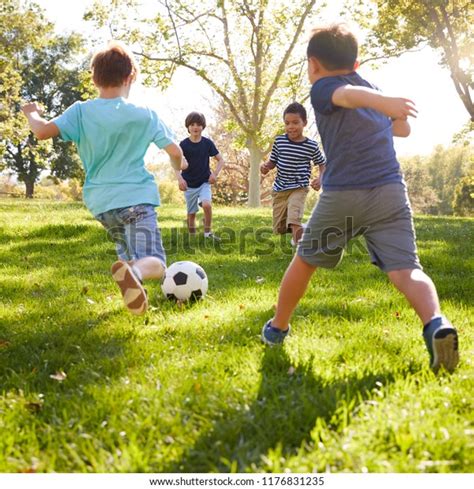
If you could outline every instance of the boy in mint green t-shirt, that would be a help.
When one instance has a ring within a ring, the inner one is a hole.
[[[166,151],[175,170],[185,169],[187,165],[183,159],[181,149],[174,141],[174,136],[153,110],[126,101],[137,74],[137,67],[133,58],[126,48],[117,43],[110,43],[108,47],[94,55],[91,65],[94,83],[100,92],[98,98],[84,102],[76,102],[58,117],[49,122],[41,117],[42,109],[35,103],[26,104],[22,109],[27,118],[32,131],[39,140],[59,136],[64,140],[76,143],[86,174],[83,190],[84,202],[95,218],[101,222],[115,242],[119,259],[112,266],[112,274],[121,291],[126,306],[133,314],[143,314],[148,306],[147,295],[142,283],[146,279],[160,279],[165,272],[166,259],[157,222],[155,207],[160,204],[158,190],[153,177],[145,168],[144,156],[151,142]]]

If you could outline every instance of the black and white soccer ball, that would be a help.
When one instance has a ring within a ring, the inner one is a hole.
[[[161,287],[164,294],[168,299],[180,301],[195,300],[201,299],[206,295],[208,288],[208,278],[203,268],[194,262],[188,261],[174,262],[166,271]]]

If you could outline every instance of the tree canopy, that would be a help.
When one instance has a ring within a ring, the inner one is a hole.
[[[474,86],[474,38],[473,34],[474,18],[474,9],[472,0],[373,0],[369,1],[359,0],[352,4],[351,9],[360,24],[370,30],[365,44],[369,54],[369,58],[376,59],[389,56],[397,56],[406,51],[425,46],[429,46],[440,53],[440,63],[449,69],[456,91],[470,116],[471,121],[474,121],[474,103],[472,93]]]
[[[230,128],[237,131],[242,145],[248,149],[250,156],[249,205],[256,206],[260,203],[259,165],[264,155],[268,154],[270,142],[275,135],[276,121],[281,120],[284,107],[289,103],[307,96],[307,85],[303,46],[305,41],[304,30],[316,13],[316,0],[306,0],[299,2],[288,2],[281,0],[205,0],[198,2],[191,0],[158,0],[156,13],[150,15],[148,8],[145,16],[139,8],[139,2],[128,0],[115,0],[116,10],[105,9],[103,2],[96,2],[86,17],[101,26],[108,24],[114,34],[138,46],[136,51],[142,58],[142,69],[148,76],[147,82],[155,86],[166,86],[176,69],[182,66],[205,81],[216,93],[227,109]],[[130,29],[130,18],[134,19],[134,28]],[[191,78],[189,90],[193,90]],[[205,106],[201,111],[206,112]]]
[[[46,117],[50,118],[60,114],[68,106],[81,97],[88,82],[76,57],[82,53],[83,39],[75,34],[61,36],[55,35],[53,24],[46,20],[42,10],[34,3],[25,3],[18,0],[6,0],[2,5],[0,13],[0,24],[5,27],[0,36],[0,62],[1,66],[0,87],[0,130],[1,149],[3,156],[3,166],[11,169],[26,186],[26,196],[32,198],[35,184],[44,169],[49,169],[54,176],[64,178],[80,175],[82,168],[76,153],[69,144],[59,141],[38,141],[29,130],[20,108],[22,102],[36,100],[43,105]]]

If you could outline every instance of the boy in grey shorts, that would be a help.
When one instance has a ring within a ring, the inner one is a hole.
[[[303,234],[296,255],[288,268],[282,281],[275,316],[264,325],[261,340],[270,345],[282,343],[290,330],[289,320],[317,267],[333,268],[341,261],[344,247],[350,239],[359,235],[364,236],[373,263],[386,273],[391,281],[406,297],[420,318],[424,327],[423,334],[430,357],[430,367],[436,372],[442,367],[451,372],[459,361],[457,331],[441,313],[436,289],[432,281],[422,270],[417,254],[411,210],[404,182],[393,146],[393,136],[407,137],[410,131],[407,116],[416,117],[416,110],[411,100],[384,96],[355,72],[358,47],[356,38],[342,24],[314,30],[307,49],[309,79],[312,84],[311,99],[327,160],[323,181],[323,192]]]

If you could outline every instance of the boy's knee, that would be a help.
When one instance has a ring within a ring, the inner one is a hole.
[[[395,285],[402,284],[407,281],[415,279],[419,272],[424,273],[418,269],[400,269],[398,270],[394,270],[387,272],[388,277],[391,282]]]
[[[204,211],[205,210],[211,210],[212,206],[211,207],[211,202],[209,201],[203,201],[201,204],[201,205]]]

